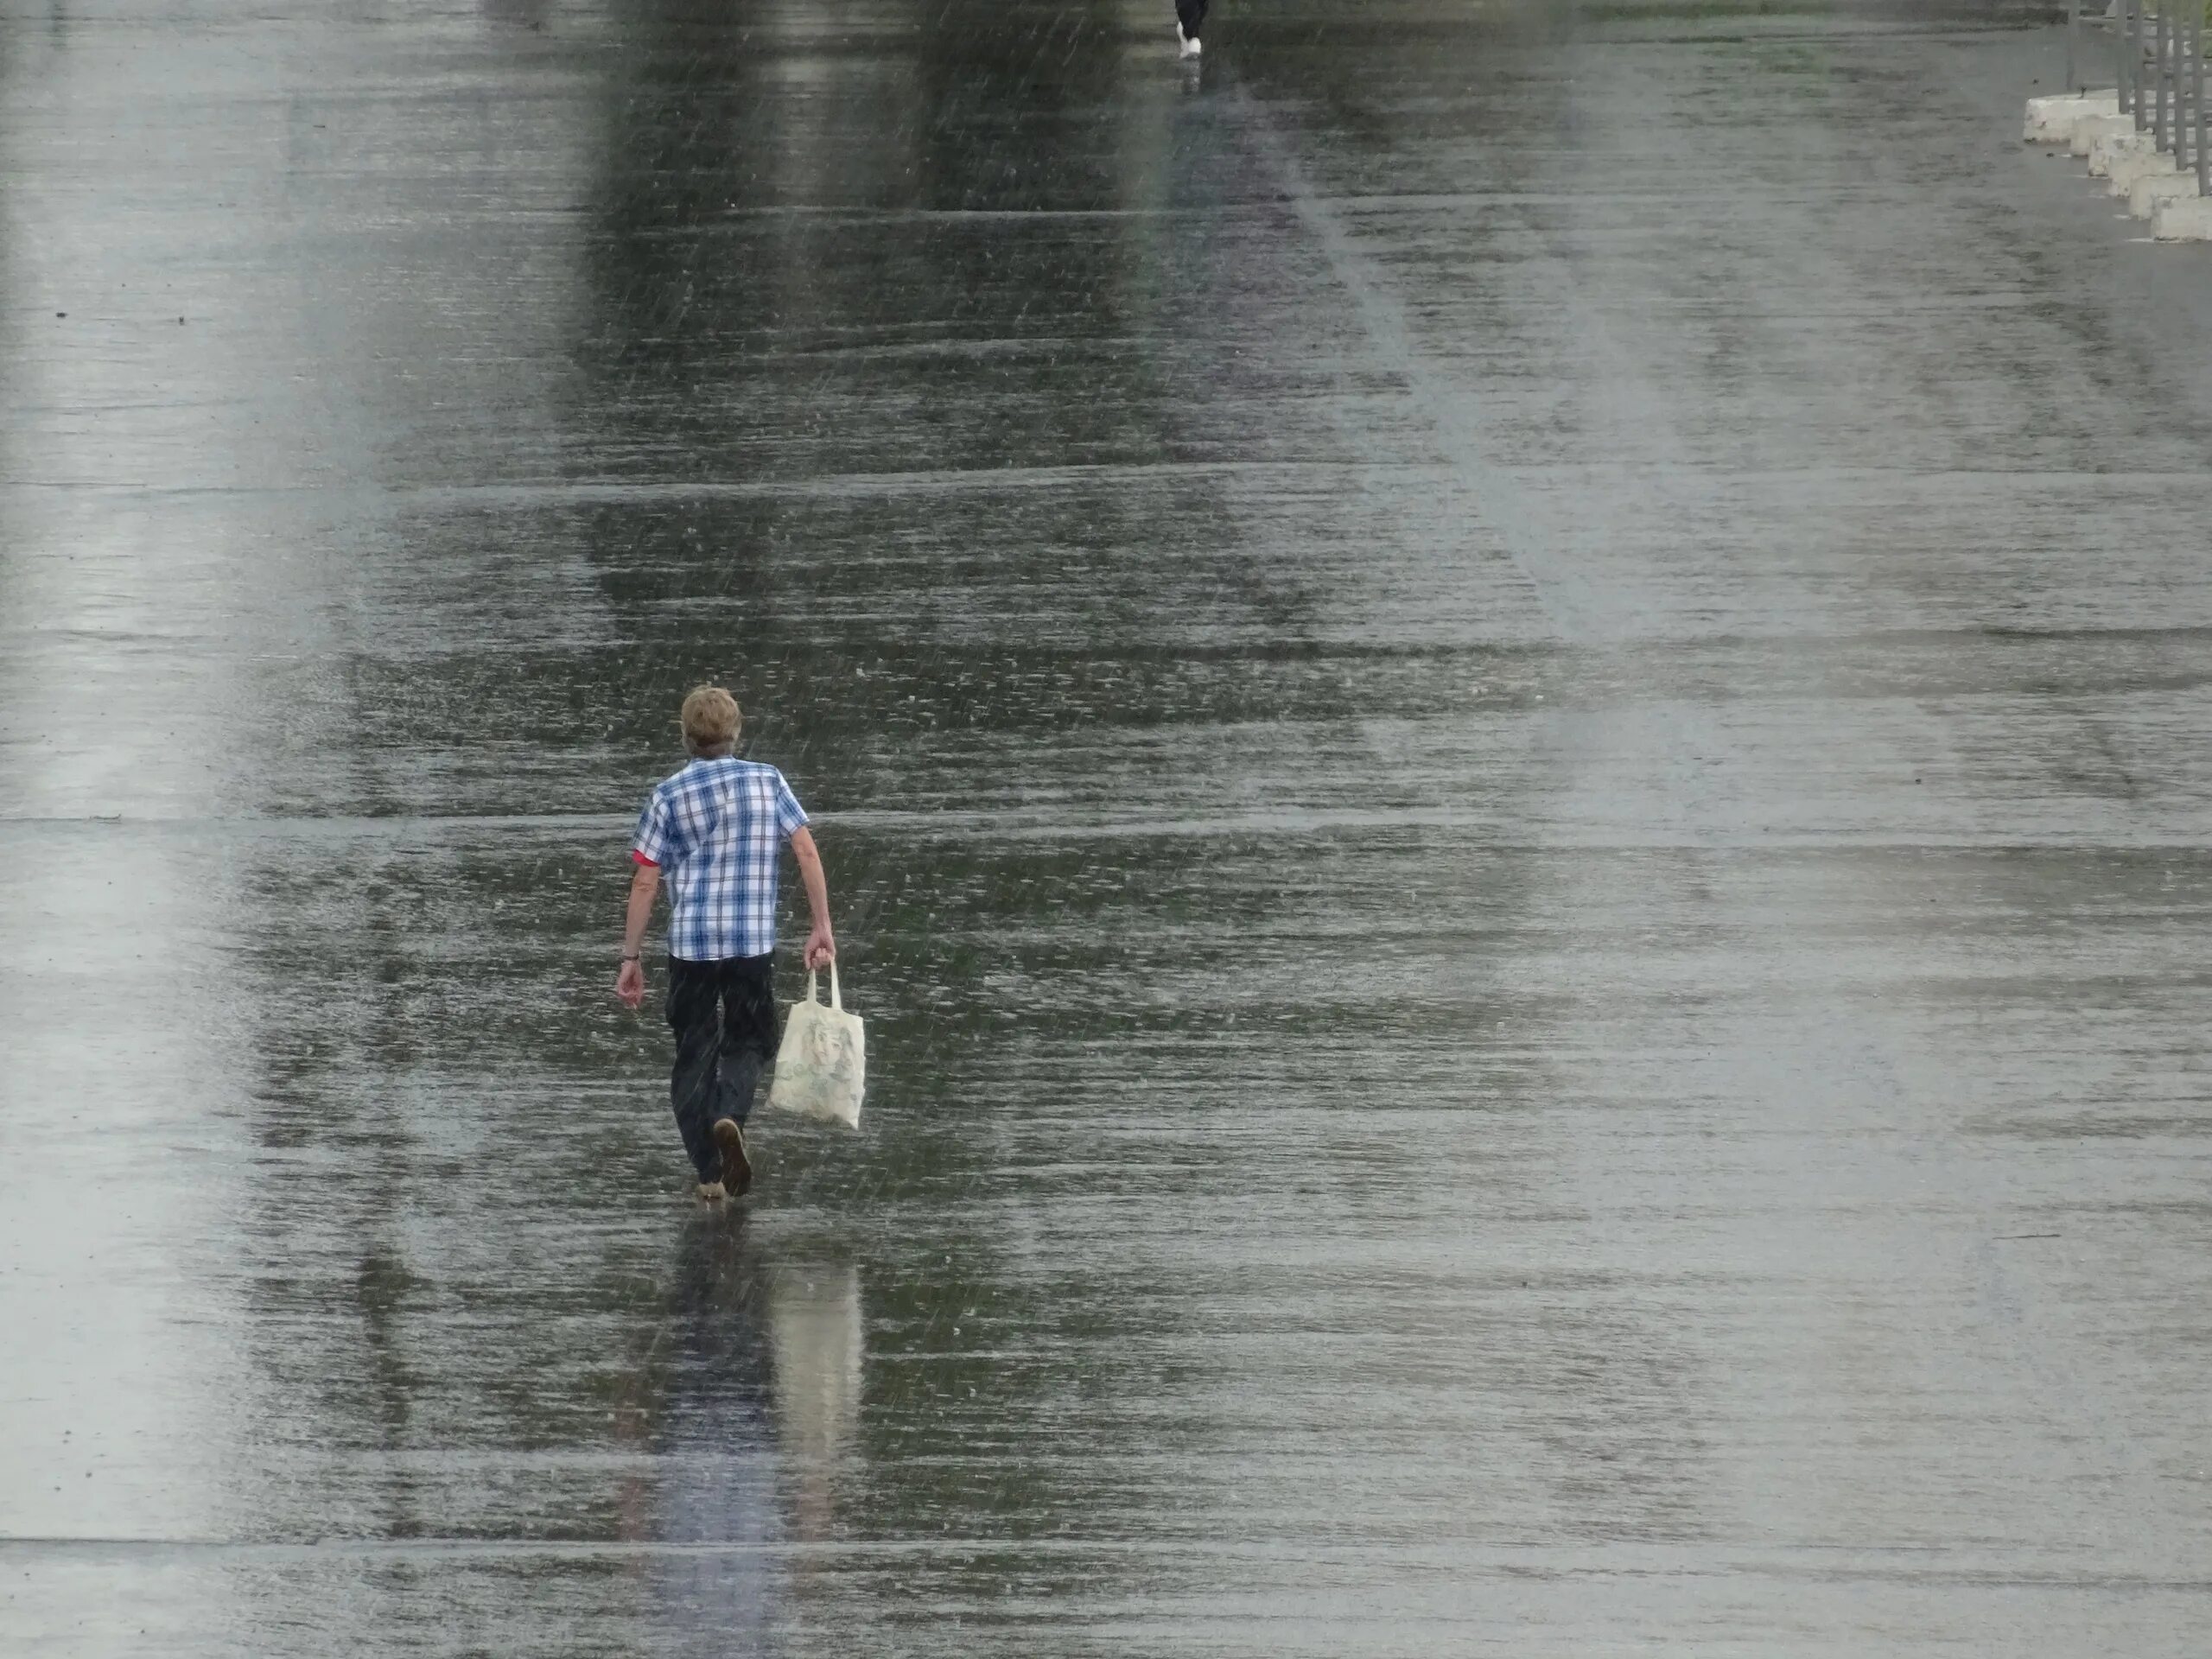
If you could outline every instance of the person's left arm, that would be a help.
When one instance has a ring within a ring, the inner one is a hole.
[[[810,911],[811,928],[804,955],[804,964],[810,972],[830,963],[836,957],[836,944],[830,921],[826,880],[817,849],[809,829],[802,825],[791,835],[788,841],[798,866]]]
[[[831,925],[826,880],[809,826],[809,819],[779,772],[776,774],[776,828],[787,840],[798,864],[810,906],[811,929],[804,953],[804,965],[810,972],[830,963],[836,957],[836,944]]]

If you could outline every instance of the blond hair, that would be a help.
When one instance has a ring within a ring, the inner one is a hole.
[[[694,755],[705,756],[733,748],[742,722],[739,705],[728,690],[711,684],[702,684],[689,693],[681,707],[681,723],[687,747]]]

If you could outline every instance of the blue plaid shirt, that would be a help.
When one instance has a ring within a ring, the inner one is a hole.
[[[779,843],[810,821],[775,767],[725,757],[697,760],[655,787],[640,816],[632,852],[632,861],[664,868],[672,906],[668,951],[678,960],[709,961],[765,955],[773,951]]]

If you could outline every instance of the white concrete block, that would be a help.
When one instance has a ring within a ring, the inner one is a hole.
[[[2115,89],[2034,98],[2027,100],[2024,129],[2024,142],[2056,143],[2068,143],[2073,121],[2084,115],[2117,115],[2119,97]]]
[[[2195,171],[2151,176],[2137,180],[2129,193],[2129,212],[2135,219],[2152,219],[2158,206],[2168,201],[2194,198],[2200,193]]]
[[[2117,114],[2119,110],[2118,93],[2116,88],[2104,88],[2033,97],[2026,100],[2025,111],[2028,119],[2047,121],[2088,110]]]
[[[2123,157],[2156,152],[2156,140],[2153,133],[2129,131],[2106,134],[2094,139],[2088,152],[2088,170],[2092,177],[2107,177],[2113,162]]]
[[[2158,207],[2152,218],[2152,234],[2159,240],[2194,240],[2212,241],[2212,198],[2199,197],[2168,201]]]
[[[2107,171],[2108,194],[2119,196],[2128,195],[2135,183],[2142,179],[2174,174],[2179,170],[2173,156],[2168,152],[2153,149],[2116,154],[2110,158]]]
[[[2088,156],[2094,143],[2101,137],[2113,137],[2134,133],[2135,130],[2133,116],[2100,115],[2083,115],[2075,118],[2069,130],[2069,139],[2071,153],[2078,156]]]

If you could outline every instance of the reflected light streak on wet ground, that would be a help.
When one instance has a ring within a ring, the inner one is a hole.
[[[1222,4],[1202,69],[1174,60],[1166,3],[452,4],[359,16],[54,3],[0,10],[0,1643],[30,1653],[1557,1653],[2183,1652],[2208,1619],[2205,1071],[2212,266],[2131,242],[2066,168],[2016,146],[2018,101],[2059,73],[2059,36],[2020,6]],[[861,1137],[763,1121],[755,1198],[728,1214],[693,1209],[664,1096],[664,1032],[609,997],[629,815],[673,755],[676,699],[714,675],[817,817],[873,1090]]]

